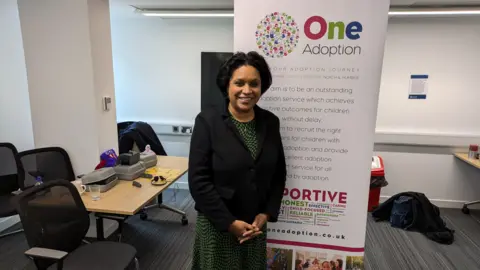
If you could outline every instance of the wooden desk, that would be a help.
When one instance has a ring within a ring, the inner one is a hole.
[[[188,171],[188,159],[183,157],[161,156],[157,156],[157,166],[153,168],[147,169],[146,173],[163,176],[167,179],[167,183],[162,186],[155,186],[151,185],[151,179],[145,178],[139,178],[134,180],[142,184],[142,188],[134,187],[131,181],[120,180],[118,184],[108,191],[100,194],[100,199],[94,202],[87,191],[81,195],[83,201],[88,211],[95,213],[97,238],[99,240],[104,240],[103,218],[112,219],[118,221],[119,227],[119,237],[121,237],[121,228],[124,221],[130,216],[134,215],[140,211],[146,209],[146,205],[152,201]],[[162,208],[182,215],[182,224],[185,226],[188,222],[185,212],[166,205],[159,201],[158,204],[149,206]]]
[[[480,169],[480,160],[476,159],[469,159],[468,157],[468,153],[458,153],[454,154],[456,158],[457,158],[479,169]]]
[[[93,201],[88,192],[83,193],[81,197],[88,211],[98,213],[125,215],[134,215],[156,197],[188,171],[188,159],[183,157],[161,156],[157,156],[158,161],[156,169],[159,175],[166,177],[168,184],[161,186],[155,186],[151,185],[151,179],[143,178],[139,178],[134,180],[142,184],[141,188],[134,187],[131,181],[119,181],[119,183],[107,192],[101,194],[99,200]],[[147,173],[151,172],[147,169]],[[152,175],[158,175],[154,173]]]

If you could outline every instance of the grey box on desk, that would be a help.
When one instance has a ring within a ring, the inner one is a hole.
[[[118,183],[118,178],[114,169],[115,168],[109,167],[105,167],[107,168],[102,168],[98,170],[96,170],[84,175],[81,179],[82,183],[83,184],[87,186],[87,192],[89,188],[89,185],[99,185],[100,187],[100,192],[105,192],[109,190],[113,187]]]
[[[132,165],[118,165],[114,167],[115,172],[119,180],[134,180],[138,178],[144,174],[146,169],[145,164],[141,161],[137,163]]]
[[[140,162],[141,160],[144,164],[146,168],[150,168],[156,166],[157,164],[157,158],[156,154],[152,152],[153,153],[146,153],[148,154],[141,153],[140,156]]]

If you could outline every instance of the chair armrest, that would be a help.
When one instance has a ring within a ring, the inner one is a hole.
[[[30,249],[25,252],[25,255],[36,258],[40,258],[51,259],[59,261],[63,260],[68,254],[67,252],[51,249],[35,247]]]

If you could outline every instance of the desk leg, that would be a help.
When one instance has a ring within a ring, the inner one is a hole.
[[[185,212],[176,208],[163,204],[158,204],[159,208],[167,210],[178,214],[182,215],[181,221],[182,225],[186,225],[188,224],[188,220]]]
[[[478,201],[474,201],[465,203],[463,206],[462,211],[464,214],[468,214],[470,213],[470,209],[468,207],[469,205],[480,204],[480,200]]]
[[[159,208],[168,210],[175,213],[179,214],[183,216],[186,216],[186,213],[185,212],[173,207],[163,204],[159,204]]]
[[[163,195],[161,192],[157,197],[157,204],[161,205],[163,202]]]
[[[181,221],[182,225],[186,225],[188,224],[188,220],[185,212],[179,209],[166,205],[161,202],[158,202],[158,204],[155,204],[144,207],[140,212],[140,217],[142,220],[146,220],[148,217],[148,216],[145,211],[146,211],[153,208],[157,208],[163,209],[182,215]]]
[[[97,240],[101,241],[105,240],[104,233],[103,218],[98,216],[95,216],[96,220],[96,226],[97,236]]]
[[[127,220],[128,216],[119,215],[115,214],[107,214],[97,213],[96,215],[98,219],[99,218],[117,221],[118,223],[117,236],[118,234],[118,242],[121,242],[122,238],[123,226],[125,221]]]

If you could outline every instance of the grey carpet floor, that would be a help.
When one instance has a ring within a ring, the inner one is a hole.
[[[369,217],[367,227],[365,269],[382,270],[420,270],[441,270],[446,269],[473,270],[480,269],[480,211],[472,211],[472,215],[465,215],[458,209],[442,209],[442,214],[449,227],[455,230],[455,242],[451,245],[440,245],[415,232],[408,232],[393,228],[387,223],[376,223]],[[149,219],[145,221],[140,220],[138,215],[129,219],[124,229],[124,242],[131,244],[137,248],[141,269],[164,270],[177,270],[190,269],[191,249],[193,242],[196,213],[193,208],[193,202],[187,191],[180,191],[174,196],[172,191],[167,191],[163,200],[170,205],[186,210],[190,223],[184,227],[180,223],[180,216],[165,210],[153,209],[149,211]],[[34,265],[22,254],[27,248],[27,243],[23,234],[19,234],[0,239],[0,270],[27,269],[35,269]]]

